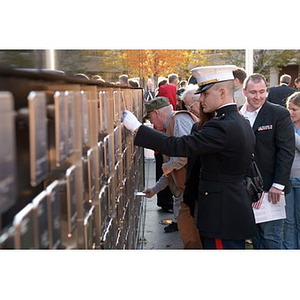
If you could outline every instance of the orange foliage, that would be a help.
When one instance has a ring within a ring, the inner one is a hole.
[[[122,50],[122,59],[124,67],[130,77],[134,77],[138,76],[141,78],[155,77],[153,78],[163,77],[167,77],[169,74],[174,73],[178,74],[183,79],[190,77],[190,69],[198,65],[205,65],[205,50]]]

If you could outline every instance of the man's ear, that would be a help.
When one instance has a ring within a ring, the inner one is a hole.
[[[226,95],[226,89],[222,87],[219,89],[219,91],[221,98],[224,98]]]

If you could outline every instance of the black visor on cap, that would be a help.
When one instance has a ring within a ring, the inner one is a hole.
[[[213,86],[215,83],[211,83],[206,85],[205,85],[198,88],[194,94],[199,94]]]

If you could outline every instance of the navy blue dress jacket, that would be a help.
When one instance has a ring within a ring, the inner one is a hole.
[[[198,200],[197,225],[203,237],[237,240],[249,238],[255,234],[255,222],[250,200],[243,183],[243,179],[251,161],[251,156],[254,150],[255,142],[255,137],[249,122],[239,113],[236,105],[232,104],[223,107],[218,110],[215,118],[211,119],[203,125],[201,129],[196,131],[189,135],[178,137],[169,136],[165,134],[142,125],[137,132],[134,143],[139,146],[152,149],[170,156],[192,157],[199,155],[201,160],[201,166],[200,175],[198,181]]]

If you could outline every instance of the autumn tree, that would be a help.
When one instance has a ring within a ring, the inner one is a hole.
[[[234,64],[240,67],[245,67],[245,49],[239,49],[191,50],[181,49],[142,49],[126,50],[116,49],[112,50],[106,49],[99,49],[81,50],[55,50],[56,62],[56,68],[63,71],[68,75],[73,75],[76,73],[84,73],[90,77],[96,74],[100,75],[108,82],[114,82],[118,80],[118,76],[125,73],[132,77],[139,77],[141,80],[141,85],[145,86],[147,79],[150,77],[157,81],[157,78],[162,76],[167,77],[170,73],[175,73],[179,75],[180,79],[187,79],[191,75],[190,71],[193,67],[210,65],[225,64]],[[292,63],[296,65],[300,65],[300,52],[296,49],[279,50],[265,49],[254,49],[253,54],[253,66],[254,72],[258,72],[268,77],[271,68],[280,71],[282,67]],[[37,68],[45,68],[45,50],[0,50],[0,67]]]
[[[167,77],[169,74],[174,73],[178,74],[180,78],[187,79],[190,75],[190,69],[198,65],[205,65],[206,60],[205,51],[203,50],[168,50],[170,49],[157,50],[153,49],[149,50],[143,49],[145,50],[121,50],[121,58],[125,72],[131,77],[139,77],[143,80],[145,80],[149,77],[153,77],[155,81],[159,77]]]

